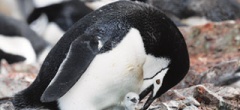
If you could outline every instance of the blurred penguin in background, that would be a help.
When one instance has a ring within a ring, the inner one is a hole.
[[[94,10],[95,10],[103,6],[117,1],[122,1],[120,0],[83,0],[87,6]]]
[[[41,55],[45,52],[44,51],[48,50],[49,43],[40,37],[32,30],[30,28],[25,22],[14,19],[0,14],[0,54],[1,59],[6,59],[8,63],[15,63],[21,61],[23,61],[27,63],[35,63],[39,60],[37,59],[44,56]]]
[[[18,20],[24,21],[24,18],[20,10],[19,10],[20,8],[18,4],[18,0],[0,0],[0,13],[6,16],[11,17]]]
[[[28,23],[31,23],[39,17],[42,15],[40,14],[46,14],[47,17],[49,22],[55,22],[63,31],[67,31],[76,21],[83,17],[87,14],[93,11],[93,10],[88,7],[82,2],[76,0],[72,0],[70,1],[66,1],[59,3],[46,6],[42,7],[38,7],[32,12],[28,18]]]
[[[211,21],[216,22],[227,20],[232,20],[240,18],[240,5],[239,1],[235,0],[146,0],[145,2],[154,6],[160,9],[166,14],[173,20],[178,20],[176,19],[182,20],[183,24],[192,25],[197,25],[206,24],[206,23]],[[141,1],[143,0],[139,0],[137,1]]]
[[[67,0],[69,1],[63,0],[54,0],[50,2],[51,1],[41,0],[34,0],[36,7],[33,11],[29,16],[27,20],[28,23],[31,24],[31,28],[37,32],[38,34],[42,36],[53,45],[61,38],[65,31],[66,31],[77,21],[83,17],[87,14],[93,11],[93,10],[85,5],[85,3],[78,0]]]

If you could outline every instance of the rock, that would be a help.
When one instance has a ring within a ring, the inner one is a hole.
[[[2,104],[0,102],[0,110],[15,110],[15,109],[11,102],[9,101],[7,102],[6,102]]]
[[[6,96],[10,97],[14,94],[24,89],[30,85],[33,81],[35,78],[37,74],[34,74],[38,71],[37,67],[39,66],[34,67],[36,66],[20,63],[9,65],[8,65],[6,61],[2,61],[1,64],[2,65],[0,69],[0,98],[2,97],[6,97]]]
[[[215,85],[218,86],[230,86],[240,88],[240,76],[230,75],[226,76],[225,76],[220,79],[220,81],[216,82]]]
[[[196,106],[192,105],[188,106],[187,106],[181,110],[199,110]]]
[[[196,106],[200,106],[200,104],[197,100],[192,97],[186,97],[185,101],[184,99],[183,102],[184,103],[187,105],[193,106],[192,105]]]
[[[223,101],[222,97],[221,97],[209,90],[205,87],[201,85],[200,85],[198,86],[197,86],[193,92],[194,92],[194,95],[193,95],[195,99],[199,102],[207,105],[211,105],[216,106],[221,105],[221,104]]]
[[[203,109],[207,109],[211,108],[212,109],[228,110],[236,109],[240,109],[240,88],[226,87],[217,87],[210,83],[205,83],[207,84],[203,84],[190,87],[181,89],[177,89],[171,90],[161,96],[159,100],[165,105],[161,104],[159,104],[170,110],[176,110],[180,109],[185,110],[194,110],[194,109],[198,110],[197,108]]]
[[[170,108],[164,103],[160,103],[159,105],[153,106],[150,107],[149,110],[170,110]]]
[[[1,98],[0,101],[0,110],[15,110],[15,109],[11,101],[11,97],[4,97],[6,98]]]

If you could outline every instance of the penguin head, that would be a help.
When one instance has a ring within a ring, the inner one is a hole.
[[[143,67],[143,84],[140,91],[140,100],[150,93],[151,93],[144,105],[143,109],[147,109],[155,99],[159,97],[168,90],[179,83],[184,77],[187,73],[189,69],[189,57],[186,43],[181,33],[173,22],[165,15],[160,12],[155,10],[154,12],[148,12],[149,16],[155,16],[151,18],[150,17],[144,20],[136,25],[135,26],[139,31],[142,37],[146,54],[146,58]]]
[[[140,96],[142,100],[147,94],[151,92],[151,94],[148,99],[145,103],[143,109],[147,109],[150,105],[156,98],[160,97],[163,92],[161,88],[163,85],[164,78],[165,78],[167,74],[171,74],[172,73],[168,73],[170,68],[171,59],[166,57],[156,57],[152,55],[147,55],[146,58],[146,60],[143,66],[143,71],[144,75],[143,84],[141,88],[141,92]],[[173,77],[172,79],[174,79]]]
[[[169,69],[169,65],[171,61],[171,59],[162,57],[159,57],[159,58],[152,55],[147,55],[146,58],[146,60],[143,66],[144,78],[143,86],[142,86],[141,90],[143,93],[145,89],[146,90],[151,87],[151,89],[153,96],[157,96],[156,95],[159,89],[162,85],[163,79],[164,77],[167,73]],[[150,86],[154,86],[152,87]]]
[[[162,53],[161,50],[157,51],[154,51],[147,53],[146,59],[144,64],[143,65],[143,84],[141,88],[140,96],[140,100],[150,93],[151,93],[144,105],[143,110],[147,109],[155,99],[160,97],[161,95],[181,81],[187,73],[189,68],[189,58],[186,45],[184,47],[182,44],[172,43],[175,42],[180,42],[178,41],[172,41],[171,43],[169,42],[160,42],[163,43],[167,43],[161,47],[161,46],[158,48],[162,48],[162,51],[166,51]],[[172,45],[174,45],[177,47],[170,47],[172,46],[167,47],[167,44]],[[177,45],[179,45],[180,46],[176,46]]]
[[[133,92],[129,92],[129,93],[125,95],[124,102],[124,103],[126,110],[133,110],[135,108],[139,101],[139,97],[138,94],[137,94]]]

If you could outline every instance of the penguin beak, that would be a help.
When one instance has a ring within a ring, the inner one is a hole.
[[[147,109],[156,98],[155,96],[154,98],[151,92],[150,96],[145,103],[142,109],[140,110],[147,110]]]
[[[147,109],[151,104],[157,97],[156,98],[156,93],[154,93],[155,88],[156,89],[160,89],[160,87],[153,86],[155,85],[153,84],[147,88],[143,91],[141,93],[139,96],[140,96],[140,100],[141,100],[145,97],[150,93],[151,93],[148,98],[143,107],[141,110],[147,110]]]
[[[156,98],[156,97],[153,96],[153,92],[154,86],[152,85],[150,86],[143,91],[141,92],[140,96],[140,100],[141,100],[151,92],[150,96],[149,97],[145,103],[142,109],[140,110],[146,110]]]
[[[146,110],[151,104],[159,95],[158,93],[162,85],[162,82],[164,77],[168,70],[168,67],[161,69],[156,75],[150,78],[144,78],[144,82],[141,90],[143,91],[140,94],[140,100],[141,100],[150,93],[151,93],[149,97],[145,103],[144,108],[143,106],[142,110]]]
[[[140,100],[141,100],[150,93],[153,89],[153,85],[150,86],[143,91],[142,91],[140,95],[139,94]]]

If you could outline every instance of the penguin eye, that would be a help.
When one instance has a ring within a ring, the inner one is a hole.
[[[157,79],[156,81],[156,85],[157,83],[159,86],[160,82],[160,79]]]

